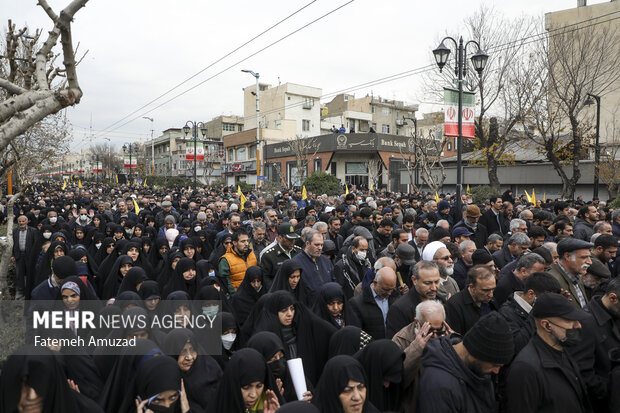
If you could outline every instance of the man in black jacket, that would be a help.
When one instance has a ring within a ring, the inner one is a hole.
[[[526,234],[520,233],[515,233],[505,242],[502,249],[493,253],[493,259],[496,265],[500,270],[509,263],[516,260],[527,251],[531,243],[529,238]]]
[[[543,412],[572,413],[592,412],[588,400],[585,385],[576,362],[568,353],[565,348],[579,341],[581,326],[580,321],[588,317],[586,313],[574,307],[561,294],[546,293],[538,296],[532,311],[536,326],[536,334],[517,356],[512,363],[506,382],[506,399],[507,413]]]
[[[460,227],[466,227],[472,234],[469,238],[476,243],[476,247],[480,249],[484,247],[489,233],[487,229],[483,224],[479,223],[479,219],[481,215],[479,207],[475,205],[468,205],[462,215],[462,220],[455,224],[453,230]]]
[[[483,213],[480,218],[479,223],[485,226],[489,234],[496,233],[502,235],[508,232],[509,222],[502,211],[503,207],[503,202],[501,196],[492,196],[490,199],[491,208]]]
[[[612,368],[609,353],[612,348],[620,348],[620,278],[614,278],[608,284],[604,295],[592,298],[584,310],[590,313],[592,317],[582,321],[583,340],[576,345],[567,348],[568,353],[575,358],[585,382],[594,411],[599,412],[607,412],[608,400],[613,389],[609,387],[609,379]]]
[[[493,293],[496,286],[495,275],[488,267],[480,265],[475,265],[468,273],[468,287],[451,297],[446,304],[446,320],[453,330],[463,336],[482,316],[498,309],[493,298]]]
[[[379,225],[378,229],[374,229],[372,233],[375,250],[378,253],[382,251],[390,244],[391,240],[391,233],[394,227],[394,223],[390,219],[384,218]]]
[[[28,219],[24,214],[17,218],[18,227],[13,230],[13,245],[11,261],[15,263],[16,273],[16,299],[30,299],[30,292],[35,288],[33,274],[36,257],[33,257],[34,247],[37,237],[37,230],[28,225]]]
[[[350,246],[346,250],[334,267],[334,277],[337,283],[341,285],[344,293],[347,300],[353,297],[355,288],[362,280],[365,274],[372,266],[367,256],[369,246],[367,240],[361,236],[356,236],[352,241]]]
[[[385,322],[389,308],[399,296],[396,286],[397,277],[395,272],[392,268],[386,267],[382,267],[377,273],[373,282],[362,289],[362,293],[357,295],[350,300],[349,304],[356,315],[361,322],[361,328],[375,339],[381,339],[386,337],[385,330]]]
[[[389,309],[386,322],[386,338],[390,339],[404,327],[412,322],[415,317],[415,309],[418,304],[427,300],[438,300],[437,292],[440,286],[440,275],[438,266],[434,262],[428,261],[420,261],[415,266],[411,278],[413,283],[413,287],[393,305]]]
[[[545,260],[539,255],[535,253],[529,253],[531,254],[524,255],[518,260],[514,271],[510,272],[499,279],[497,286],[494,292],[494,297],[498,306],[500,306],[516,291],[523,291],[525,284],[525,282],[530,275],[536,272],[543,272],[545,269]]]

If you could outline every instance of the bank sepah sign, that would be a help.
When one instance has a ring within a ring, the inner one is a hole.
[[[408,153],[411,145],[408,145],[409,137],[405,136],[387,134],[367,133],[359,133],[355,134],[331,134],[316,136],[317,152],[335,152],[339,151],[368,152],[380,151]],[[281,158],[295,155],[286,141],[281,143],[265,145],[265,159]],[[310,152],[314,153],[314,147]]]

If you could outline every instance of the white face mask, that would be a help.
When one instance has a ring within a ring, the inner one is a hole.
[[[236,338],[236,334],[234,333],[229,333],[221,336],[222,343],[224,347],[226,350],[230,350]]]
[[[47,233],[43,233],[43,237],[46,239],[50,239],[52,235],[52,233],[46,232]]]
[[[202,229],[201,228],[200,226],[196,226],[195,228],[194,226],[194,231],[197,232],[198,232]]]
[[[96,243],[95,245],[98,250],[101,246],[103,244],[101,243]]]
[[[49,219],[50,223],[52,223],[53,224],[57,222],[57,217],[50,217]]]
[[[356,257],[360,260],[364,260],[366,258],[367,252],[359,251],[356,253]]]
[[[82,221],[86,221],[87,219],[87,215],[85,214],[81,214],[80,216],[80,220]]]

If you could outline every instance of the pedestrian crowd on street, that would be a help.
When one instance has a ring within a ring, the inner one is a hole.
[[[185,316],[198,313],[218,319],[217,354],[207,355],[202,349],[209,339],[200,328],[129,328],[100,332],[70,326],[68,336],[136,339],[136,348],[124,348],[116,354],[66,354],[58,347],[36,347],[27,334],[26,343],[3,363],[0,378],[0,412],[210,413],[336,412],[505,413],[555,412],[559,413],[620,412],[620,259],[617,255],[620,236],[620,211],[597,199],[528,201],[509,190],[476,204],[467,193],[459,198],[442,194],[352,190],[340,195],[313,194],[300,187],[269,194],[258,189],[242,193],[235,188],[153,188],[145,186],[84,185],[83,189],[39,182],[14,203],[3,198],[4,214],[14,219],[12,261],[15,267],[14,300],[55,301],[66,312],[78,310],[87,302],[98,303],[100,314]],[[286,360],[301,359],[306,392],[296,392],[299,379]]]

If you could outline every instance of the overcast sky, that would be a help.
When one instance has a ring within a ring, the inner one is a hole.
[[[69,109],[67,114],[74,127],[74,150],[91,145],[88,132],[91,116],[96,142],[104,143],[103,136],[109,137],[115,146],[150,138],[151,123],[141,116],[154,117],[155,136],[169,127],[182,127],[187,120],[207,120],[222,114],[243,115],[242,88],[254,83],[254,78],[239,70],[250,69],[260,73],[261,82],[274,84],[290,82],[322,88],[324,95],[392,75],[428,65],[440,36],[446,33],[464,33],[463,18],[485,4],[506,16],[535,15],[576,7],[577,0],[466,1],[440,0],[424,2],[408,0],[357,0],[253,57],[246,58],[284,36],[342,5],[349,0],[265,0],[261,1],[149,0],[92,0],[77,13],[73,27],[73,40],[89,53],[78,68],[78,76],[84,95],[79,105]],[[50,21],[35,0],[0,0],[1,22],[4,31],[9,17],[19,26],[51,30]],[[357,97],[369,94],[416,103],[423,99],[419,83],[420,74],[354,91]],[[200,74],[179,88],[121,122],[117,122],[217,60],[287,16],[310,3],[304,10]],[[230,69],[161,107],[156,106],[233,65]],[[57,13],[70,0],[49,0]],[[430,105],[421,104],[421,112],[432,109]],[[114,131],[104,133],[106,127]]]

